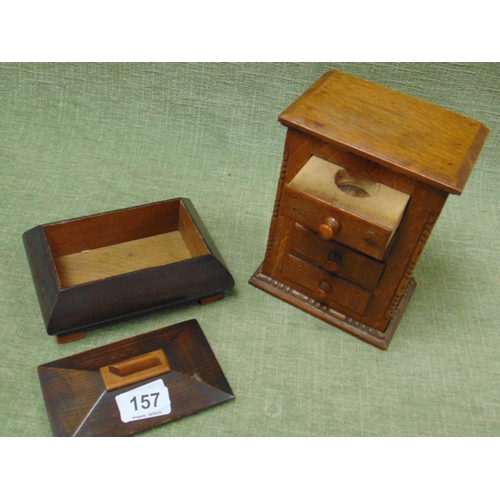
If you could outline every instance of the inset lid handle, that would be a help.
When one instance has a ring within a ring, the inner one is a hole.
[[[105,366],[99,369],[107,392],[123,387],[154,377],[171,371],[171,367],[162,348],[155,351]]]

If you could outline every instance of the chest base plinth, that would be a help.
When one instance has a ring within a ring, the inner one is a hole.
[[[370,344],[383,350],[387,349],[415,289],[416,285],[415,279],[411,278],[396,307],[387,328],[382,332],[361,322],[314,299],[301,292],[266,275],[261,272],[262,266],[259,267],[249,281],[251,285],[320,319]]]

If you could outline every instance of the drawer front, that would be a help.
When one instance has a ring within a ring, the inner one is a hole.
[[[284,274],[284,280],[287,285],[294,287],[315,299],[333,308],[338,307],[338,305],[345,307],[359,314],[363,314],[371,298],[371,294],[363,289],[325,272],[320,269],[315,267],[296,257],[289,255]]]
[[[320,238],[316,233],[309,230],[296,223],[290,251],[310,261],[314,264],[335,275],[348,281],[367,289],[372,290],[376,287],[385,266],[383,263],[352,250],[334,241],[327,241]]]
[[[393,235],[393,231],[368,220],[359,217],[339,207],[334,206],[319,199],[297,190],[287,185],[284,190],[280,211],[283,216],[287,217],[316,232],[328,217],[333,217],[340,224],[331,239],[342,243],[378,260],[382,260]]]
[[[379,260],[383,259],[402,219],[410,198],[408,194],[364,176],[357,172],[312,155],[305,164],[286,185],[284,196],[283,215],[290,217],[305,226],[318,232],[321,237],[328,240],[333,239]]]

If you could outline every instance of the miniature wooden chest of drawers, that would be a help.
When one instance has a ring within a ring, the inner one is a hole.
[[[329,72],[322,77],[280,115],[279,121],[288,128],[282,166],[265,258],[249,283],[382,349],[387,349],[415,287],[412,273],[425,244],[449,194],[461,194],[489,132],[483,124],[450,111],[340,72]]]

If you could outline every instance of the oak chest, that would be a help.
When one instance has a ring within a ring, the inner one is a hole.
[[[488,129],[479,122],[431,104],[340,72],[329,72],[322,77],[280,115],[279,121],[288,128],[276,198],[264,261],[250,280],[251,284],[317,317],[382,349],[387,348],[415,287],[413,270],[449,194],[461,194],[488,134]]]

